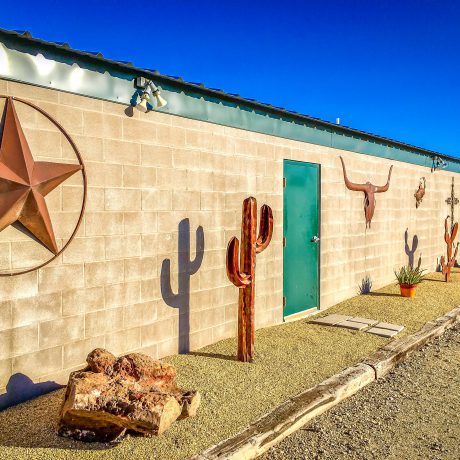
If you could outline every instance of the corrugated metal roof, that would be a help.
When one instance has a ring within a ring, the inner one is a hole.
[[[451,161],[460,162],[460,158],[454,157],[382,136],[352,128],[344,125],[340,125],[318,118],[293,111],[249,98],[245,98],[237,94],[225,92],[223,89],[207,87],[202,82],[187,82],[181,77],[161,74],[158,70],[135,67],[132,62],[128,61],[113,60],[105,57],[100,51],[85,51],[72,48],[67,42],[60,42],[48,41],[33,37],[30,31],[0,29],[0,34],[2,33],[22,39],[32,44],[59,49],[71,55],[78,56],[97,61],[104,65],[116,66],[136,73],[143,74],[158,81],[162,81],[212,96],[248,106],[258,110],[262,110],[282,116],[291,118],[325,128],[330,128],[348,135],[364,137],[381,143],[393,145],[403,149],[407,149],[431,156],[439,156]]]

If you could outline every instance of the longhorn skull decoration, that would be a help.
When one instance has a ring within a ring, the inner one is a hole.
[[[371,221],[374,214],[375,207],[376,201],[374,194],[386,192],[389,188],[391,175],[393,166],[390,167],[388,175],[388,179],[386,185],[382,186],[377,186],[367,182],[364,184],[357,184],[350,181],[347,176],[346,169],[344,162],[342,157],[340,155],[340,159],[342,163],[345,184],[348,189],[354,191],[360,191],[365,193],[364,202],[364,207],[366,222],[366,228],[371,226]]]
[[[420,205],[422,201],[425,194],[426,185],[426,181],[425,177],[421,177],[420,179],[419,186],[417,190],[414,195],[416,199],[416,207],[417,209]]]

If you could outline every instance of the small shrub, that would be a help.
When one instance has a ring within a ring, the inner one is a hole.
[[[362,280],[360,285],[358,287],[358,291],[359,295],[365,295],[370,293],[372,288],[372,281],[369,275],[365,275],[367,276]]]

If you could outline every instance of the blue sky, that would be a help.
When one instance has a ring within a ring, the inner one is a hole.
[[[342,124],[460,157],[460,83],[460,0],[413,0],[311,1],[193,1],[177,0],[137,2],[133,1],[36,1],[8,2],[4,0],[1,4],[0,28],[30,30],[34,36],[48,40],[67,41],[74,48],[101,52],[109,58],[132,61],[136,66],[157,69],[164,74],[181,76],[186,79],[331,121],[340,116]]]

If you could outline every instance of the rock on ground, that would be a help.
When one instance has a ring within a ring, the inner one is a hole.
[[[460,343],[460,326],[457,326],[412,356],[393,371],[385,378],[370,385],[357,394],[316,419],[274,447],[261,458],[265,460],[325,459],[329,460],[348,459],[404,460],[427,459],[437,460],[460,459]]]
[[[179,418],[194,416],[200,403],[200,394],[194,391],[185,391],[177,387],[175,366],[153,359],[145,354],[137,353],[128,354],[117,358],[105,349],[95,349],[87,357],[88,366],[82,370],[74,372],[70,375],[60,418],[59,435],[83,441],[94,441],[105,442],[117,440],[128,431],[148,436],[161,434]]]

